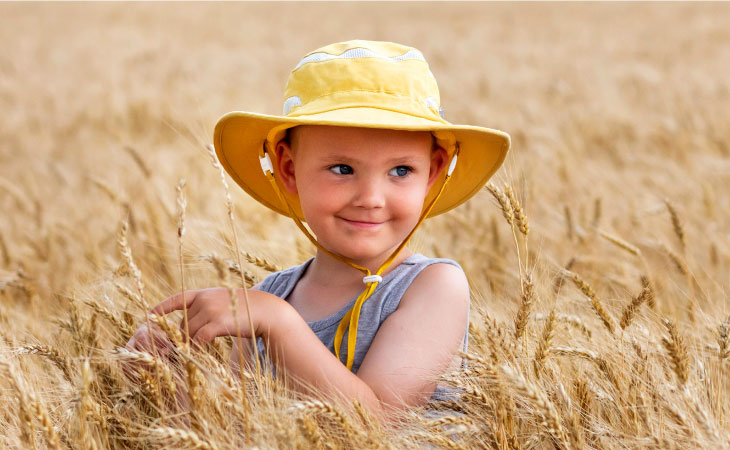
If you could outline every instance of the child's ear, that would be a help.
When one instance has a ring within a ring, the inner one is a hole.
[[[276,166],[277,174],[283,185],[287,191],[293,194],[298,194],[296,183],[293,153],[290,144],[286,140],[282,140],[277,143],[275,150],[276,154]]]
[[[430,189],[438,177],[444,167],[448,161],[448,153],[442,147],[437,147],[432,150],[431,155],[431,162],[428,183],[428,189]]]

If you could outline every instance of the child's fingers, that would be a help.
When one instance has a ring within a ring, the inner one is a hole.
[[[203,346],[208,343],[212,341],[217,337],[222,335],[225,333],[221,333],[220,327],[212,322],[209,322],[197,330],[197,332],[193,335],[193,339],[199,346]]]
[[[180,310],[191,305],[198,294],[201,290],[185,290],[183,299],[182,293],[176,294],[167,298],[153,308],[152,308],[151,312],[158,315],[164,315],[176,310]]]
[[[130,350],[151,352],[154,348],[163,355],[169,353],[171,344],[165,333],[157,325],[152,324],[151,330],[146,324],[144,324],[138,328],[135,333],[128,342],[125,347]]]
[[[191,316],[190,315],[188,323],[188,332],[190,337],[194,338],[199,329],[206,325],[209,321],[208,317],[201,314],[197,315]],[[181,326],[183,333],[185,332],[184,327],[184,321],[181,321]]]

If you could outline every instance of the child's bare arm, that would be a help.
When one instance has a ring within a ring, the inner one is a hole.
[[[389,316],[380,328],[358,372],[358,376],[374,389],[381,401],[393,405],[422,405],[432,394],[436,386],[436,377],[445,372],[461,348],[467,327],[469,306],[469,287],[464,273],[455,266],[447,264],[436,264],[426,267],[413,282],[404,295],[397,310]]]
[[[452,265],[436,264],[426,268],[413,282],[401,300],[399,307],[381,326],[357,374],[350,372],[323,344],[293,307],[283,300],[266,292],[250,291],[249,297],[255,330],[250,330],[244,306],[240,308],[237,322],[230,313],[227,291],[221,288],[186,292],[185,302],[188,308],[191,336],[200,344],[206,343],[219,336],[262,336],[269,341],[268,352],[277,367],[277,372],[284,375],[302,391],[313,390],[349,401],[357,399],[371,412],[381,417],[386,415],[389,408],[421,404],[431,395],[435,387],[434,376],[444,371],[458,350],[465,331],[469,299],[468,286],[462,271]],[[183,300],[180,294],[169,298],[152,310],[156,313],[164,314],[183,308]]]
[[[279,370],[283,370],[295,385],[299,379],[302,390],[308,384],[325,393],[342,396],[347,402],[357,398],[373,413],[381,416],[387,414],[387,409],[422,404],[432,395],[435,387],[434,377],[445,371],[460,348],[467,324],[469,301],[468,283],[462,271],[452,265],[436,264],[428,267],[415,279],[401,300],[399,308],[387,318],[379,330],[357,374],[353,374],[329,352],[307,326],[283,326],[270,337],[272,344],[269,350]]]

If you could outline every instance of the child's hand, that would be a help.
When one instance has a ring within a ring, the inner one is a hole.
[[[153,355],[157,355],[163,360],[170,360],[173,349],[173,345],[161,328],[154,324],[149,327],[144,323],[135,332],[124,347],[130,351],[145,352]],[[152,370],[150,365],[134,361],[123,360],[121,366],[124,373],[132,380],[138,380],[139,372],[144,369]]]
[[[210,288],[206,289],[185,291],[185,298],[177,294],[166,299],[151,310],[153,314],[162,315],[187,307],[188,325],[188,332],[191,339],[199,345],[203,345],[220,336],[239,336],[243,338],[250,338],[257,335],[257,329],[262,322],[272,317],[270,309],[284,302],[277,297],[258,291],[249,290],[248,294],[251,313],[254,320],[254,331],[251,330],[245,302],[243,295],[239,295],[236,318],[231,308],[231,303],[228,289],[223,288]],[[183,319],[180,324],[181,332],[185,333],[185,324]]]
[[[134,351],[141,351],[151,353],[155,350],[160,357],[167,357],[171,353],[173,345],[161,328],[153,323],[149,328],[145,323],[136,330],[134,335],[130,338],[125,347],[129,350]]]

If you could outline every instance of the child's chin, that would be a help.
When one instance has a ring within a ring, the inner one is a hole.
[[[351,250],[341,255],[353,261],[371,261],[374,259],[386,259],[391,254],[386,250],[380,248],[376,249],[368,248],[363,248],[361,249]]]

